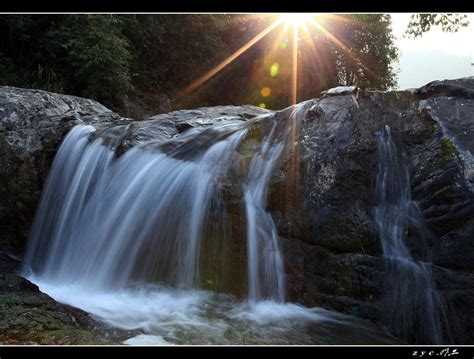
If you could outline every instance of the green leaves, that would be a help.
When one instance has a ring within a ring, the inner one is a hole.
[[[0,49],[9,54],[12,63],[18,68],[18,83],[11,83],[11,77],[0,74],[0,80],[6,84],[43,89],[56,92],[63,92],[91,98],[101,101],[108,105],[119,104],[121,100],[132,88],[130,73],[131,57],[128,40],[122,33],[124,22],[116,15],[62,15],[34,16],[30,15],[8,16],[0,16],[0,26],[6,35]]]
[[[38,88],[53,92],[59,92],[59,93],[63,91],[63,81],[58,76],[54,69],[49,67],[43,67],[39,62],[37,68],[37,69],[31,73],[29,82],[33,88]]]
[[[220,63],[270,24],[277,17],[244,14],[114,15],[0,15],[0,84],[36,88],[78,95],[98,100],[109,106],[119,107],[126,96],[132,94],[151,101],[158,94],[174,98],[185,87]],[[298,101],[318,96],[322,90],[342,84],[387,90],[396,85],[396,63],[398,53],[391,30],[390,16],[382,14],[346,14],[318,18],[331,34],[340,41],[339,45],[323,32],[312,31],[311,38],[317,52],[312,51],[307,38],[302,35],[298,53]],[[265,86],[272,87],[272,95],[264,99],[267,108],[281,108],[290,104],[292,75],[291,36],[278,40],[276,32],[267,36],[193,93],[173,105],[177,107],[190,107],[231,103],[236,104],[251,103],[257,105],[261,102],[260,91]],[[406,36],[417,37],[437,25],[444,31],[457,31],[468,24],[467,15],[445,14],[417,14],[411,17]],[[272,53],[273,43],[283,41],[276,51]],[[270,71],[274,62],[279,64],[278,71]]]
[[[416,14],[411,16],[410,21],[407,28],[405,32],[405,36],[413,38],[421,37],[424,33],[430,30],[433,26],[437,26],[441,27],[441,30],[445,32],[457,32],[460,28],[468,26],[469,22],[466,15],[454,14]]]
[[[61,60],[64,71],[63,75],[67,80],[70,89],[82,96],[93,98],[108,104],[118,104],[123,96],[127,94],[132,88],[130,74],[130,61],[132,57],[129,51],[129,45],[127,39],[122,36],[121,32],[123,24],[119,19],[109,15],[93,15],[81,16],[71,15],[66,17],[58,28],[48,33],[48,39],[61,39],[61,44],[57,58]]]

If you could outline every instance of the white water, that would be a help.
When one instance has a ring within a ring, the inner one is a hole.
[[[248,266],[249,290],[249,299],[254,302],[263,299],[272,299],[283,302],[284,298],[285,285],[283,263],[281,252],[278,246],[276,226],[270,213],[265,210],[268,186],[272,172],[283,150],[283,142],[274,143],[275,124],[270,133],[263,141],[260,149],[251,162],[247,182],[244,186],[244,194],[247,218]]]
[[[410,178],[408,170],[408,161],[403,152],[398,149],[391,133],[391,129],[387,126],[384,131],[377,133],[377,141],[379,158],[375,192],[376,192],[376,205],[374,211],[374,220],[379,233],[383,252],[386,259],[387,271],[385,278],[385,306],[384,311],[387,325],[396,336],[406,339],[411,338],[416,344],[441,344],[444,340],[441,323],[444,318],[443,306],[439,296],[433,284],[428,264],[414,258],[407,243],[407,236],[408,230],[414,235],[427,258],[428,250],[427,237],[428,229],[424,226],[422,214],[416,202],[412,200],[411,195]]]
[[[200,289],[201,259],[207,254],[202,245],[211,207],[220,209],[221,181],[233,159],[233,155],[247,132],[248,124],[212,125],[211,132],[191,130],[165,144],[151,141],[135,147],[118,157],[113,150],[117,143],[105,143],[100,137],[93,141],[88,140],[94,127],[79,126],[70,131],[58,151],[45,186],[29,240],[24,275],[56,300],[85,310],[110,327],[134,332],[120,341],[130,345],[205,344],[328,344],[385,343],[393,340],[356,319],[317,308],[308,308],[284,302],[284,280],[283,259],[278,244],[275,222],[266,210],[267,193],[272,172],[278,163],[289,129],[276,133],[276,124],[251,159],[245,183],[241,183],[245,201],[248,251],[248,301],[242,301],[233,296]],[[227,240],[216,236],[215,241]]]
[[[198,268],[201,238],[208,208],[216,193],[216,184],[221,173],[228,164],[228,160],[245,133],[245,129],[239,130],[213,145],[196,161],[183,161],[160,152],[133,148],[117,159],[113,151],[102,144],[100,139],[90,143],[86,137],[94,128],[80,126],[73,129],[63,142],[52,167],[31,232],[26,262],[33,270],[43,278],[60,282],[80,283],[94,288],[124,288],[131,278],[147,282],[162,281],[181,288],[190,288],[198,281],[199,273]]]
[[[83,309],[108,325],[125,330],[138,332],[120,340],[125,344],[135,345],[228,344],[343,344],[366,343],[389,343],[394,342],[392,338],[378,332],[364,323],[344,315],[319,308],[306,308],[299,305],[288,303],[284,304],[273,301],[261,301],[257,303],[243,302],[230,295],[200,290],[183,290],[167,287],[141,284],[120,290],[96,290],[76,284],[60,284],[56,282],[48,282],[33,276],[29,279],[38,285],[42,291],[47,293],[59,302],[68,304]]]

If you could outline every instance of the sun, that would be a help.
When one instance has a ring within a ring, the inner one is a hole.
[[[260,41],[270,33],[276,31],[278,32],[277,39],[269,54],[273,54],[280,48],[286,48],[288,42],[291,42],[291,51],[287,52],[287,56],[291,56],[292,66],[291,70],[292,76],[292,100],[295,105],[297,98],[298,50],[299,45],[309,45],[314,59],[318,61],[319,55],[310,32],[315,30],[322,34],[333,42],[345,52],[349,51],[345,45],[335,36],[329,31],[325,27],[322,20],[341,21],[342,17],[333,14],[319,13],[272,13],[273,22],[249,40],[227,58],[194,81],[181,91],[179,96],[183,97],[195,90],[201,86],[253,46]],[[269,97],[271,88],[263,87],[260,92],[263,97]],[[274,78],[278,73],[278,68],[272,65],[270,72]],[[299,40],[303,39],[308,40],[303,42]],[[287,41],[282,43],[283,38]]]
[[[304,25],[306,21],[310,20],[314,15],[315,14],[307,13],[288,13],[280,15],[283,21],[287,26],[291,25],[295,27],[303,26]]]

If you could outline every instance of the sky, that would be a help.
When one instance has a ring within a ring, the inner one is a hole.
[[[468,27],[462,28],[456,33],[445,33],[436,27],[424,34],[421,38],[413,39],[404,38],[403,34],[409,21],[410,13],[401,13],[399,14],[391,14],[392,18],[392,26],[393,32],[396,37],[396,43],[400,51],[398,82],[398,88],[401,89],[420,87],[433,80],[452,79],[474,75],[474,56],[474,14],[467,14],[470,24]]]

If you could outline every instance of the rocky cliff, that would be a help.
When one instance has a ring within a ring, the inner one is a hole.
[[[70,128],[79,123],[91,124],[98,129],[93,136],[102,136],[104,143],[114,147],[118,157],[137,144],[152,140],[165,143],[159,150],[167,152],[166,139],[183,135],[188,129],[208,127],[217,122],[237,123],[251,120],[262,114],[293,120],[292,146],[286,146],[279,167],[273,173],[267,206],[277,225],[279,238],[284,257],[288,299],[309,306],[317,305],[356,315],[383,324],[381,300],[385,268],[378,236],[373,222],[374,186],[377,170],[376,133],[389,125],[399,145],[406,153],[409,160],[412,196],[419,205],[425,221],[428,244],[422,243],[416,233],[407,230],[408,244],[415,258],[428,264],[436,286],[446,305],[446,315],[449,319],[447,342],[471,343],[474,339],[474,159],[474,77],[450,81],[436,81],[416,90],[392,92],[360,91],[358,96],[344,95],[311,100],[292,108],[274,112],[250,106],[235,107],[229,106],[172,112],[142,120],[124,119],[94,101],[40,91],[0,87],[0,210],[2,250],[6,271],[11,275],[21,259],[22,250],[49,167],[61,140]],[[234,184],[248,162],[248,151],[257,146],[269,130],[265,122],[257,122],[246,137],[230,172],[235,178],[225,185],[226,199],[234,213],[236,263],[244,257],[245,249],[241,228],[241,191]],[[211,131],[201,146],[207,146],[220,135]],[[231,273],[227,279],[242,281],[242,273]],[[197,148],[181,153],[184,160]],[[234,291],[234,284],[230,286],[224,290]]]
[[[59,304],[46,295],[40,292],[37,286],[16,274],[20,267],[27,236],[43,186],[56,151],[64,135],[74,126],[81,123],[105,123],[121,118],[100,104],[91,100],[39,91],[0,87],[0,268],[1,272],[0,277],[0,344],[74,344],[111,343],[94,332],[97,325],[84,311]]]
[[[445,300],[453,341],[468,343],[473,341],[474,309],[473,295],[474,285],[474,241],[473,152],[474,148],[473,97],[474,78],[451,81],[436,81],[414,91],[388,92],[362,92],[356,102],[348,96],[328,98],[314,101],[303,122],[299,146],[299,169],[302,177],[296,191],[300,199],[290,212],[282,207],[276,190],[272,198],[273,210],[280,215],[280,233],[285,251],[290,297],[307,305],[321,304],[377,321],[382,316],[380,302],[382,283],[385,274],[378,237],[372,219],[377,161],[375,138],[374,134],[388,124],[397,136],[399,147],[404,148],[410,161],[412,196],[419,205],[426,223],[426,231],[429,238],[428,251],[422,249],[421,239],[414,234],[407,233],[410,249],[417,259],[430,263],[435,283]]]

